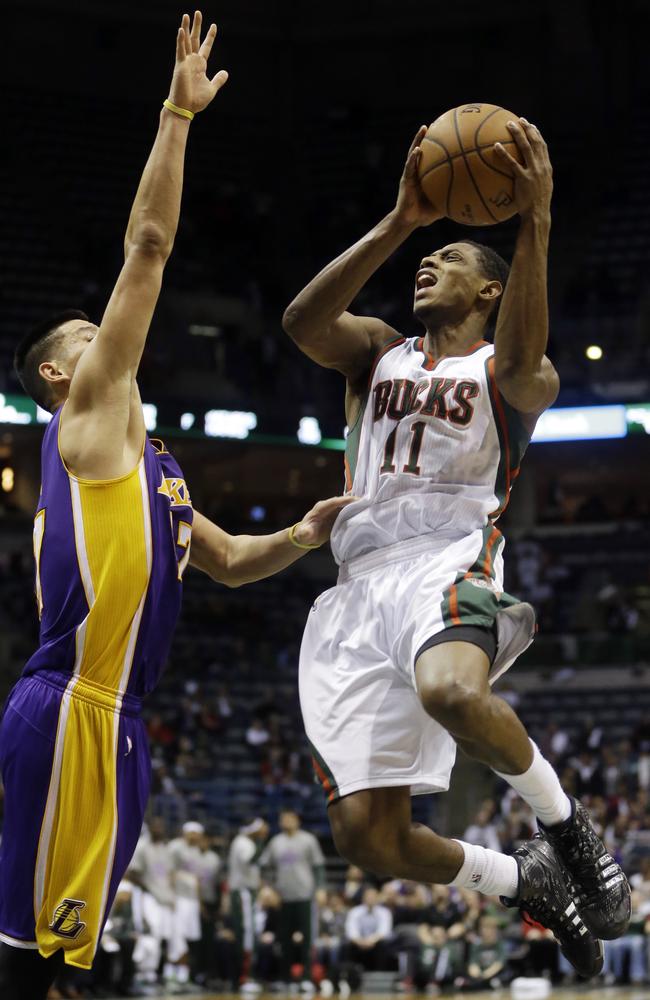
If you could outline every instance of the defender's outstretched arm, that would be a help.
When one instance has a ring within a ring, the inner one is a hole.
[[[309,549],[318,547],[328,540],[333,524],[341,509],[358,498],[349,496],[343,497],[339,496],[318,502],[293,529],[284,529],[273,534],[257,536],[241,535],[230,535],[197,511],[194,512],[190,564],[206,573],[214,580],[230,587],[236,587],[268,577],[284,569],[306,554]]]
[[[176,59],[168,102],[189,115],[165,107],[161,110],[159,129],[133,204],[125,239],[125,261],[96,335],[80,358],[72,380],[65,413],[66,457],[74,463],[81,456],[87,456],[89,445],[94,454],[101,435],[103,453],[97,457],[103,463],[124,448],[132,399],[132,388],[161,286],[163,271],[172,249],[178,223],[182,190],[184,157],[191,117],[209,104],[227,79],[227,72],[221,71],[210,80],[206,74],[207,61],[218,29],[213,24],[201,44],[201,13],[196,11],[191,29],[189,15],[184,15],[176,40]],[[144,423],[139,430],[144,435]]]
[[[347,311],[350,304],[372,275],[408,237],[419,226],[428,225],[442,216],[422,194],[417,174],[417,166],[421,153],[419,145],[427,128],[423,125],[417,132],[409,151],[400,183],[396,206],[377,226],[325,268],[298,294],[285,311],[283,319],[283,328],[302,351],[324,367],[337,369],[351,381],[361,378],[371,366],[374,357],[382,345],[396,336],[396,331],[378,318],[355,316]]]
[[[522,167],[499,143],[494,149],[515,174],[515,198],[521,221],[509,277],[500,306],[495,335],[495,375],[499,389],[507,401],[521,413],[537,417],[556,400],[559,389],[559,377],[545,353],[548,339],[547,264],[551,221],[552,169],[547,147],[538,129],[522,118],[509,127],[525,162]]]

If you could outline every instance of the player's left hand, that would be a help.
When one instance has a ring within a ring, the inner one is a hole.
[[[398,195],[394,211],[397,217],[408,226],[413,227],[427,226],[443,217],[442,213],[432,204],[424,194],[418,174],[418,165],[422,154],[421,145],[427,130],[427,125],[422,125],[418,130],[410,146],[399,185]]]
[[[297,542],[303,545],[321,545],[329,539],[332,528],[337,517],[341,510],[359,498],[355,496],[338,496],[317,502],[314,506],[301,520],[295,530],[294,536]]]
[[[191,27],[189,15],[184,13],[176,41],[176,61],[168,99],[174,104],[195,113],[199,112],[207,107],[228,79],[228,71],[220,70],[211,80],[207,75],[207,63],[217,32],[217,25],[212,23],[202,43],[201,38],[202,15],[200,11],[195,11]]]
[[[537,212],[549,213],[553,187],[553,173],[547,146],[539,130],[524,118],[519,118],[516,122],[508,123],[508,128],[516,144],[523,161],[523,166],[511,155],[500,142],[494,145],[495,154],[514,175],[514,197],[519,215],[523,218]]]

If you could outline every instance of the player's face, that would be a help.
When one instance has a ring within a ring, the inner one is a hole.
[[[84,320],[72,320],[62,326],[62,332],[64,333],[65,355],[61,360],[61,366],[66,375],[71,379],[81,357],[97,335],[98,327]]]
[[[443,321],[460,321],[472,310],[481,289],[486,282],[480,268],[475,249],[467,244],[454,243],[423,257],[415,276],[414,315],[426,326]]]
[[[56,387],[55,394],[60,403],[67,394],[71,381],[80,359],[96,335],[98,328],[87,321],[79,320],[71,320],[61,326],[52,350],[52,355],[40,366],[39,371],[42,377]]]
[[[298,830],[300,823],[297,815],[291,812],[281,813],[280,820],[280,827],[284,832],[291,833]]]
[[[78,319],[72,319],[68,325],[72,327],[69,334],[66,329],[66,342],[68,349],[68,364],[72,364],[76,368],[80,357],[97,336],[98,327],[93,323],[89,323],[84,320]]]
[[[165,839],[165,833],[166,833],[164,821],[161,817],[155,817],[151,820],[150,827],[150,835],[153,842],[159,842]]]

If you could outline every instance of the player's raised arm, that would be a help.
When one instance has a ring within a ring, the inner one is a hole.
[[[338,496],[319,502],[294,526],[268,535],[255,536],[243,535],[230,535],[198,512],[194,510],[190,563],[218,582],[235,587],[271,576],[292,564],[313,548],[317,548],[329,539],[331,529],[340,510],[358,498]]]
[[[86,464],[84,456],[92,452],[91,467],[97,460],[115,467],[114,455],[123,451],[129,423],[133,385],[160,290],[164,267],[171,253],[179,219],[185,152],[191,118],[208,106],[227,79],[227,73],[221,70],[211,80],[206,73],[207,63],[217,30],[213,23],[201,43],[201,13],[196,11],[191,28],[189,16],[184,14],[176,39],[176,58],[169,96],[161,111],[158,132],[135,197],[125,237],[125,261],[96,335],[80,358],[70,384],[69,398],[62,427],[62,446],[69,462]],[[144,433],[143,423],[138,429],[140,440]],[[99,446],[106,454],[95,455]]]
[[[296,296],[284,313],[283,327],[301,350],[322,366],[339,370],[352,381],[362,376],[371,365],[374,356],[383,344],[396,336],[396,331],[377,318],[356,316],[347,311],[350,304],[372,275],[417,227],[428,225],[442,216],[427,200],[421,189],[417,173],[417,167],[421,152],[419,145],[426,131],[426,125],[418,130],[409,151],[401,179],[395,208],[365,236],[326,267]]]
[[[522,413],[536,417],[555,401],[559,388],[559,377],[545,353],[548,336],[547,268],[548,251],[551,222],[552,170],[547,147],[538,129],[523,119],[508,125],[524,161],[522,166],[498,143],[494,149],[515,175],[515,199],[521,220],[509,277],[500,306],[495,335],[495,374],[499,389],[507,401]]]

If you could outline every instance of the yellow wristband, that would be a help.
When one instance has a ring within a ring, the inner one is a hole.
[[[170,111],[180,116],[188,119],[191,121],[195,116],[193,112],[177,106],[167,99],[164,99],[163,106]]]
[[[308,550],[319,548],[321,543],[315,544],[302,544],[297,541],[295,537],[295,533],[296,529],[301,522],[298,522],[292,526],[289,531],[289,539],[292,544],[297,547],[301,549]]]

